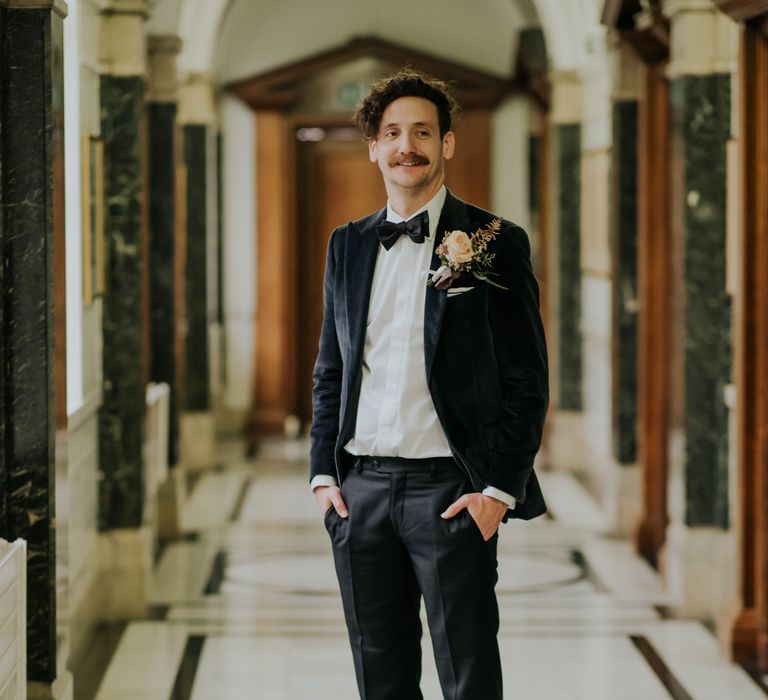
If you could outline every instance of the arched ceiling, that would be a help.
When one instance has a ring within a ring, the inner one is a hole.
[[[455,0],[361,0],[286,1],[270,0],[155,0],[147,28],[150,34],[178,34],[184,43],[180,59],[180,73],[213,73],[217,82],[222,83],[273,68],[345,43],[355,36],[374,35],[503,76],[511,75],[519,29],[540,25],[545,35],[551,66],[556,70],[579,70],[586,62],[589,41],[603,31],[598,21],[602,0]]]

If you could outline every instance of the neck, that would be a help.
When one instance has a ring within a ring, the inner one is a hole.
[[[444,179],[440,178],[426,187],[417,191],[401,189],[387,186],[387,194],[389,199],[389,203],[392,209],[405,219],[409,219],[415,212],[422,208],[436,195],[443,183]]]

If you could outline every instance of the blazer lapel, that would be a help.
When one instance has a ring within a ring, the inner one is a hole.
[[[379,246],[379,240],[374,227],[385,218],[386,208],[356,223],[350,224],[350,231],[346,239],[344,264],[346,308],[350,347],[349,367],[355,374],[361,360],[374,270]]]
[[[439,290],[429,285],[426,292],[424,326],[424,344],[426,375],[429,382],[440,333],[447,296],[446,290]],[[439,257],[434,251],[441,242],[446,231],[461,230],[471,234],[465,203],[447,191],[445,201],[437,227],[433,244],[433,254],[429,270],[437,270],[441,264]]]

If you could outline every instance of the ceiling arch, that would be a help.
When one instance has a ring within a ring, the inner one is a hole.
[[[183,39],[183,46],[179,61],[181,73],[213,73],[218,82],[224,82],[342,44],[356,36],[375,35],[470,64],[502,76],[513,70],[514,35],[522,28],[540,24],[546,38],[550,64],[554,70],[580,70],[587,61],[590,40],[603,32],[599,22],[600,0],[490,0],[470,4],[462,0],[402,1],[402,7],[376,0],[325,0],[321,3],[279,3],[255,0],[156,0],[148,24],[149,33],[176,33]],[[250,60],[238,65],[232,54],[251,51]],[[461,6],[471,8],[472,15],[461,14]],[[284,26],[293,26],[294,30],[286,38]]]

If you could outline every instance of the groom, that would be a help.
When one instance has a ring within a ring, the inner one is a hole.
[[[424,599],[443,695],[452,700],[502,700],[502,677],[497,638],[499,619],[495,594],[497,529],[508,517],[530,519],[547,511],[533,467],[548,403],[547,356],[527,233],[504,219],[486,251],[493,255],[479,279],[466,269],[442,269],[438,247],[447,231],[493,230],[494,215],[454,197],[444,186],[444,162],[453,156],[455,140],[450,124],[457,108],[444,83],[407,69],[375,84],[355,115],[368,142],[370,158],[380,169],[389,198],[385,209],[335,229],[330,239],[324,280],[324,317],[314,373],[311,482],[331,539],[360,695],[365,700],[421,700],[420,598]]]

